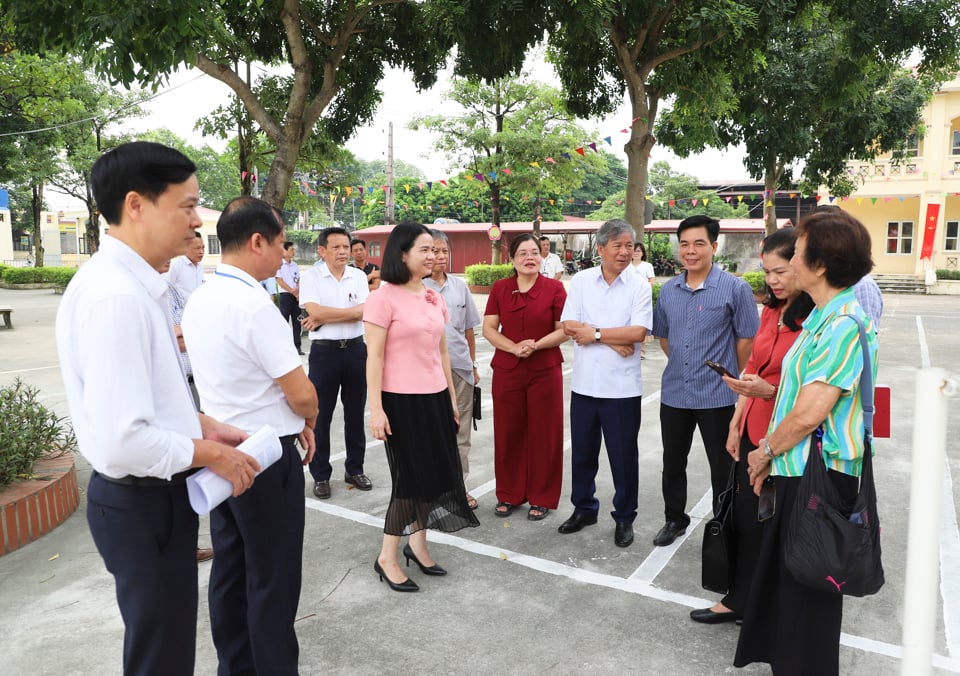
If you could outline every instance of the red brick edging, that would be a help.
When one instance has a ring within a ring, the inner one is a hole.
[[[73,454],[67,453],[57,458],[43,458],[35,462],[32,479],[18,481],[0,489],[0,533],[2,537],[0,556],[15,550],[40,537],[63,523],[79,506],[79,492]]]

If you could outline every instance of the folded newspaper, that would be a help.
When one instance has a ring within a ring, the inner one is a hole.
[[[197,514],[203,516],[233,495],[233,487],[231,482],[218,475],[207,467],[187,478],[188,495],[191,506]],[[280,440],[275,430],[270,425],[265,425],[236,448],[255,458],[261,467],[261,471],[265,470],[281,457],[282,451]]]

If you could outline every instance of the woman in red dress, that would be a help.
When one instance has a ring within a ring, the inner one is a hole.
[[[528,520],[540,520],[558,506],[562,479],[563,415],[562,355],[558,346],[567,339],[558,321],[567,295],[562,283],[540,274],[541,258],[538,240],[526,233],[513,239],[509,249],[515,272],[513,277],[497,281],[491,290],[483,322],[483,335],[496,349],[491,365],[493,370],[492,387],[495,448],[496,516],[508,517],[518,505],[529,502]]]

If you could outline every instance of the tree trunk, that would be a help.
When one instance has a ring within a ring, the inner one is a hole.
[[[33,216],[33,244],[35,252],[35,267],[43,267],[44,263],[44,249],[42,245],[41,218],[41,214],[43,203],[43,183],[32,185],[32,196],[31,205]]]
[[[637,241],[644,236],[645,206],[650,153],[656,141],[650,131],[654,125],[659,99],[659,92],[654,89],[648,88],[636,64],[629,61],[621,61],[620,66],[627,82],[633,121],[631,126],[630,137],[623,149],[628,158],[627,169],[627,183],[625,213],[624,219],[633,226]]]
[[[96,207],[96,204],[89,186],[89,176],[86,185],[86,198],[85,202],[87,207],[88,217],[85,236],[87,254],[92,255],[98,251],[99,247],[99,236],[100,232],[99,223],[99,212]],[[79,260],[79,250],[78,252],[78,262]]]
[[[491,183],[491,224],[499,229],[501,222],[500,191],[500,187],[498,181]],[[500,264],[502,259],[502,231],[501,229],[500,238],[491,242],[491,263],[495,265]]]
[[[768,166],[765,172],[764,177],[765,196],[764,197],[764,213],[765,229],[766,235],[770,235],[777,231],[776,202],[776,191],[783,169],[779,164],[772,166]],[[767,205],[769,201],[770,206]]]

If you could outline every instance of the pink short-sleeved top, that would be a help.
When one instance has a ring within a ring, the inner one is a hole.
[[[370,323],[387,329],[381,391],[402,394],[433,394],[448,388],[442,365],[439,346],[447,318],[446,304],[442,296],[431,289],[424,289],[423,293],[414,294],[397,285],[387,284],[370,293],[364,307],[363,320]]]

